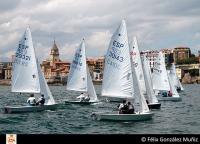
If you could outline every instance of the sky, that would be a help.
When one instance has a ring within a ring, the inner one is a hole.
[[[53,43],[54,38],[59,49],[61,61],[71,60],[76,49],[84,37],[86,45],[86,53],[88,57],[97,57],[105,55],[107,49],[112,35],[123,19],[126,21],[129,41],[135,36],[137,37],[140,50],[157,50],[165,48],[173,48],[181,46],[190,47],[192,53],[197,54],[200,49],[200,4],[199,0],[5,0],[7,1],[0,0],[0,61],[9,61],[16,50],[19,41],[25,31],[26,27],[30,26],[36,54],[40,61],[48,59]]]

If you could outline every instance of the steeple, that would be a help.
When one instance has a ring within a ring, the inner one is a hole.
[[[50,57],[51,63],[53,63],[57,61],[60,61],[59,56],[59,50],[56,44],[55,39],[54,40],[53,46],[51,50]]]

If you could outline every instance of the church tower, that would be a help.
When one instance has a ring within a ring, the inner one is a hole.
[[[54,42],[53,46],[51,50],[50,57],[51,65],[52,65],[56,62],[60,61],[59,56],[59,51],[57,46],[55,42],[55,39]]]

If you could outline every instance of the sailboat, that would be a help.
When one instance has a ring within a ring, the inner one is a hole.
[[[85,45],[84,38],[80,45],[77,49],[74,56],[73,60],[70,67],[70,71],[68,76],[67,85],[66,89],[72,91],[83,92],[87,92],[90,98],[91,99],[87,102],[82,102],[79,100],[65,100],[65,103],[71,103],[84,104],[88,104],[97,103],[98,101],[98,100],[90,74],[89,69],[86,63]]]
[[[13,64],[13,68],[11,86],[11,92],[16,93],[34,93],[35,96],[43,94],[45,99],[45,103],[44,105],[32,106],[27,105],[13,106],[5,106],[4,108],[4,112],[7,113],[12,113],[29,112],[33,112],[47,110],[54,110],[57,106],[45,79],[38,61],[35,55],[35,51],[33,45],[31,33],[30,28],[27,28],[19,44],[15,55],[15,59]]]
[[[174,84],[178,92],[179,91],[183,91],[184,89],[181,83],[180,82],[180,81],[176,73],[176,71],[174,63],[172,63],[170,67],[170,73],[171,79],[174,81],[172,81]]]
[[[180,101],[181,99],[173,83],[172,84],[172,80],[167,71],[165,65],[164,57],[162,52],[159,52],[158,56],[155,61],[154,64],[152,78],[153,84],[153,88],[154,90],[158,90],[160,92],[158,96],[159,96],[158,100],[161,101]],[[168,96],[168,92],[171,92],[172,94],[172,96]],[[163,95],[163,93],[166,93],[166,96]]]
[[[137,77],[138,81],[139,79],[139,84],[142,92],[146,97],[147,101],[149,102],[148,104],[149,108],[153,109],[157,109],[160,108],[161,104],[159,103],[158,102],[157,98],[154,93],[152,86],[151,80],[150,76],[151,78],[150,68],[147,62],[146,63],[147,59],[145,57],[142,62],[140,54],[136,37],[134,37],[130,44],[130,48],[131,54],[135,69]],[[143,61],[143,66],[142,64]]]
[[[165,65],[164,57],[162,52],[159,52],[157,57],[154,63],[153,71],[152,76],[153,87],[154,91],[162,92],[163,91],[168,92],[170,90],[169,79],[168,81],[167,71]]]
[[[147,57],[146,58],[146,54],[144,54],[142,61],[144,73],[145,84],[146,86],[147,93],[148,107],[151,109],[159,109],[161,105],[161,103],[159,103],[157,98],[153,90],[153,86],[151,85],[153,85],[151,77],[151,72],[149,64],[149,61]]]
[[[127,32],[126,28],[126,24],[124,20],[123,19],[120,25],[113,35],[110,42],[105,59],[105,63],[103,80],[102,87],[102,96],[111,97],[117,97],[125,99],[128,98],[134,98],[134,105],[136,113],[130,114],[119,114],[118,111],[112,113],[108,112],[93,113],[92,116],[95,119],[100,120],[123,121],[140,121],[152,119],[153,113],[150,112],[146,102],[143,94],[138,84],[138,79],[137,79],[130,54]]]

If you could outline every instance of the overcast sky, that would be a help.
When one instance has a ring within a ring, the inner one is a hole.
[[[39,57],[40,61],[48,58],[55,37],[55,39],[60,51],[60,56],[62,60],[70,60],[76,48],[84,37],[85,38],[86,44],[86,52],[88,57],[103,56],[107,49],[112,34],[118,26],[123,18],[126,20],[128,32],[129,40],[131,40],[133,36],[137,36],[140,50],[149,50],[167,48],[172,48],[180,46],[186,46],[191,48],[192,53],[198,54],[197,53],[200,49],[200,4],[199,0],[5,0],[0,0],[0,61],[6,61],[14,54],[18,43],[27,26],[31,27],[34,46],[35,46],[36,54]]]

